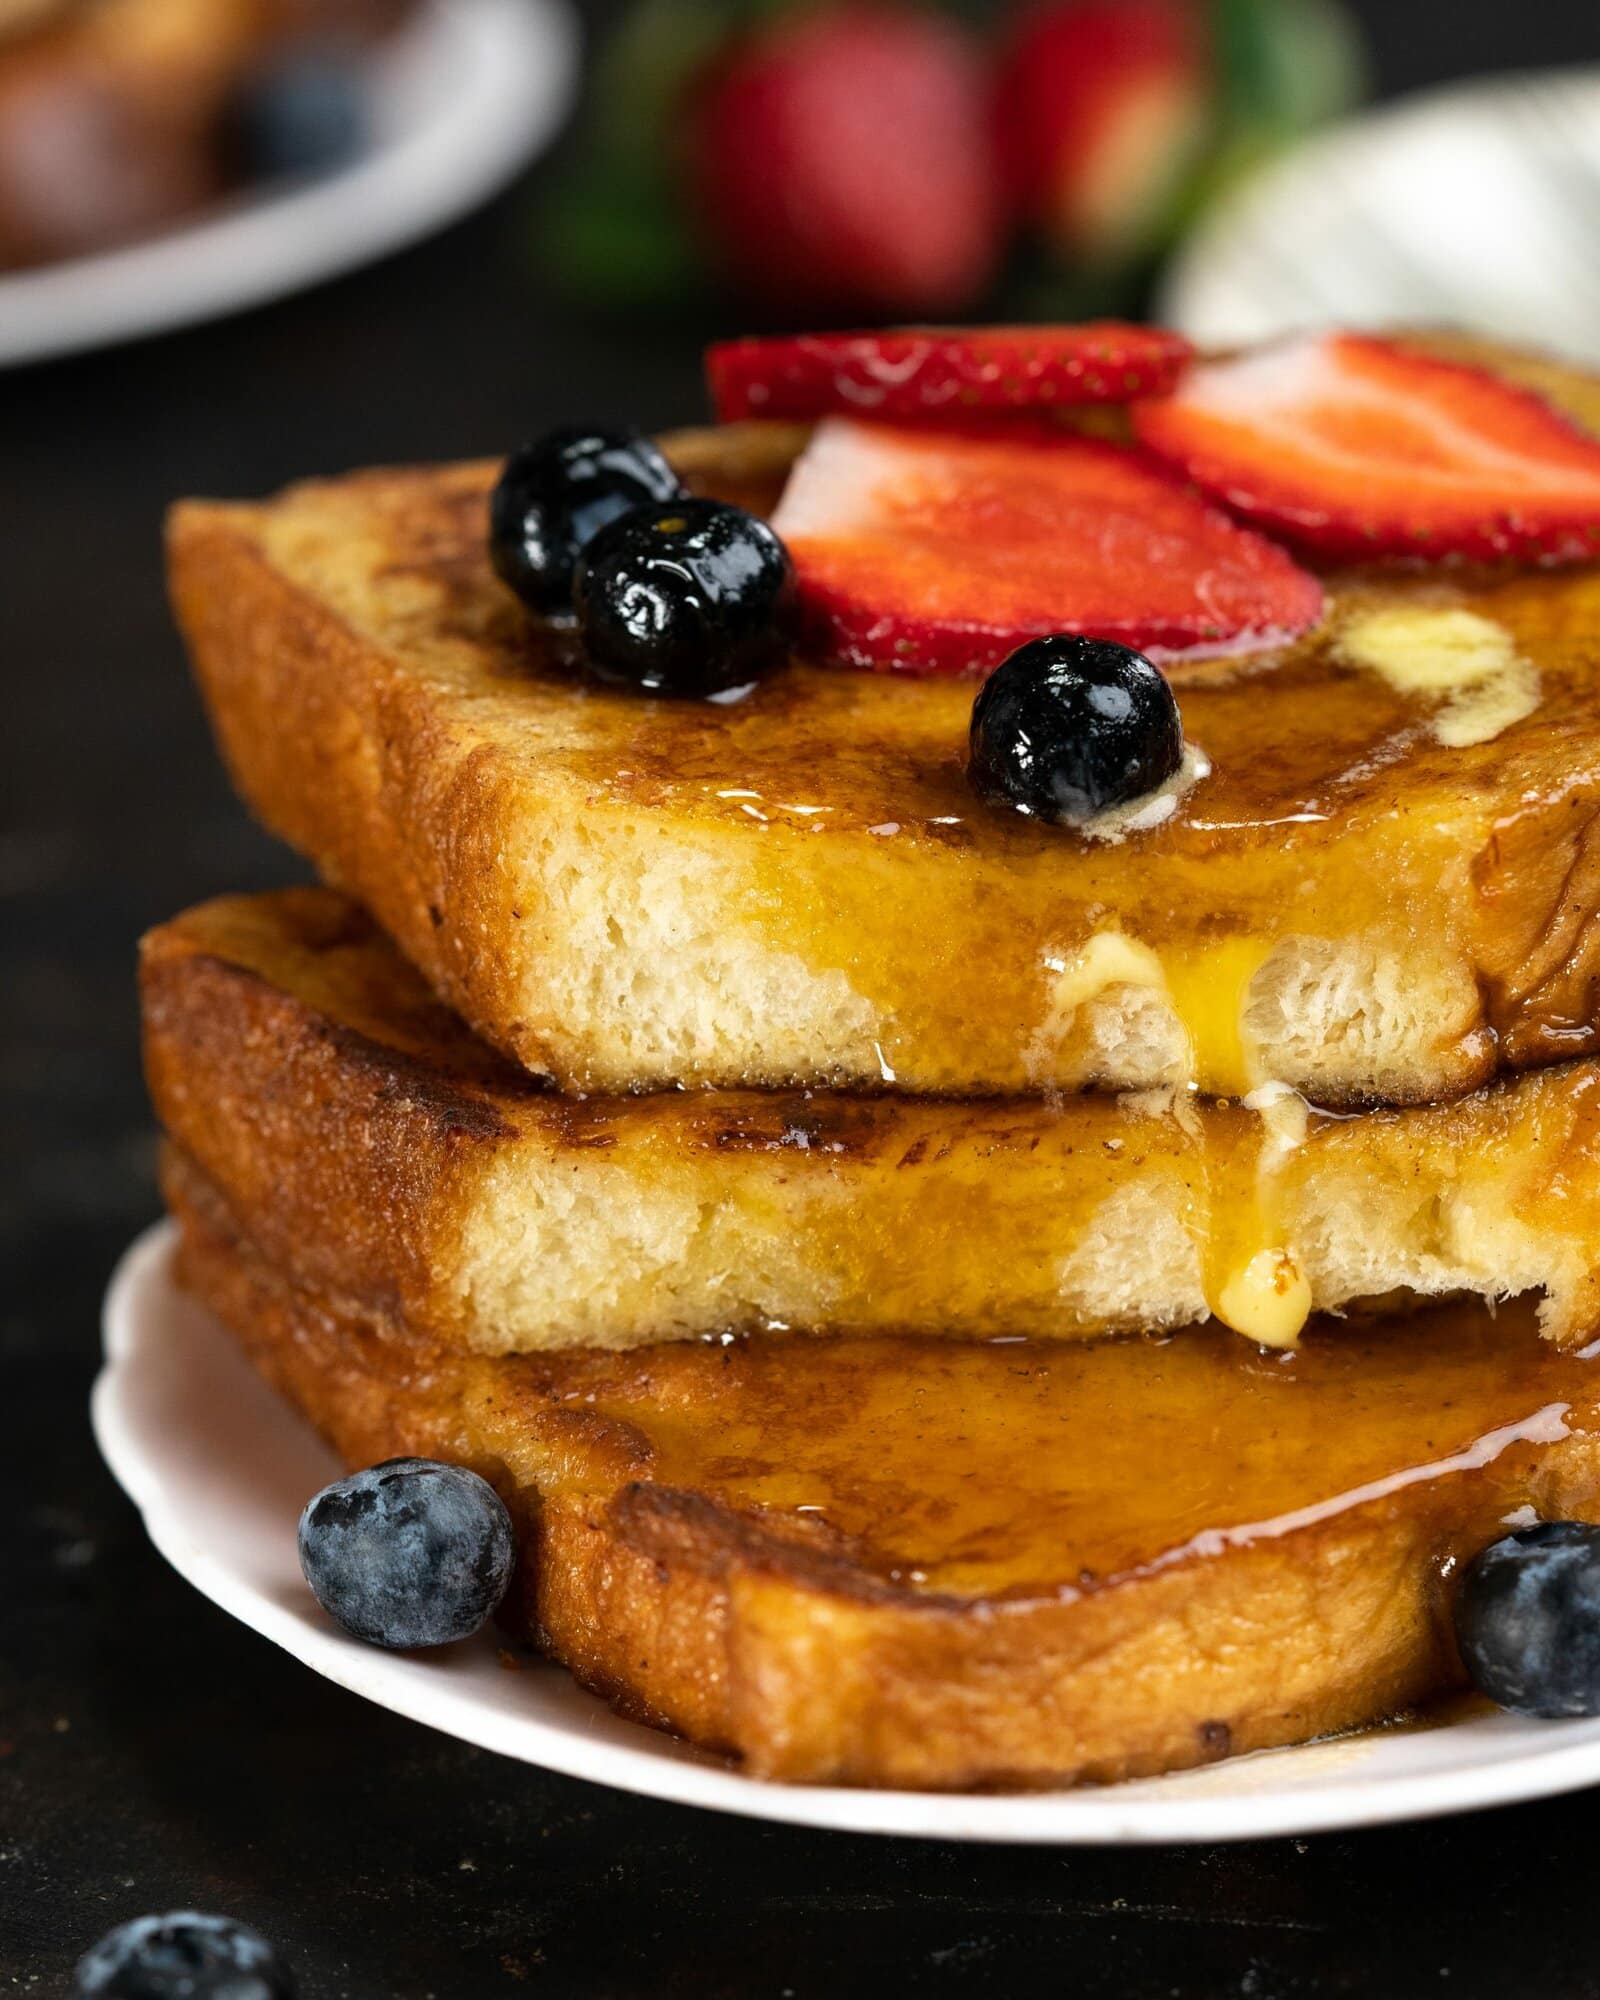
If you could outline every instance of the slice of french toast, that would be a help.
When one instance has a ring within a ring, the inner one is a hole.
[[[522,1551],[510,1619],[623,1712],[737,1756],[751,1774],[789,1780],[932,1788],[1027,1787],[1155,1773],[1381,1721],[1460,1683],[1450,1629],[1450,1578],[1522,1508],[1553,1517],[1600,1517],[1600,1372],[1537,1339],[1528,1312],[1463,1307],[1315,1333],[1296,1356],[1266,1356],[1221,1333],[1075,1347],[918,1341],[680,1343],[623,1356],[578,1353],[491,1359],[440,1349],[295,1286],[239,1234],[226,1206],[194,1168],[176,1161],[169,1194],[184,1230],[180,1273],[352,1466],[417,1453],[474,1466],[512,1507]]]
[[[1280,1079],[1325,1102],[1430,1100],[1474,1087],[1498,1068],[1535,1065],[1599,1047],[1600,570],[1337,574],[1322,628],[1286,650],[1175,668],[1187,734],[1213,768],[1162,824],[1104,842],[981,805],[964,774],[972,685],[792,664],[735,703],[652,701],[585,680],[561,634],[533,624],[492,574],[485,544],[490,465],[374,472],[297,487],[263,505],[181,504],[169,529],[173,596],[225,757],[242,793],[263,819],[369,906],[446,999],[503,1051],[572,1089],[892,1082],[914,1092],[960,1093],[1193,1083],[1222,1096]],[[667,441],[681,472],[697,490],[770,509],[803,433],[737,424]],[[1508,355],[1501,365],[1600,425],[1600,383]]]
[[[218,1187],[264,1253],[316,1293],[395,1317],[427,1340],[489,1352],[644,1343],[781,1325],[812,1333],[1065,1337],[1182,1326],[1212,1312],[1260,1342],[1291,1343],[1307,1313],[1387,1295],[1542,1291],[1545,1330],[1572,1345],[1600,1327],[1600,1062],[1581,1061],[1502,1080],[1452,1103],[1339,1117],[1310,1113],[1288,1095],[1260,1112],[1177,1097],[947,1100],[827,1092],[677,1092],[572,1100],[540,1086],[468,1033],[360,909],[331,890],[307,889],[209,902],[148,936],[141,968],[148,1080],[161,1123]]]

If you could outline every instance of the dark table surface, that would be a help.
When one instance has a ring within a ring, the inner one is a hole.
[[[1598,1819],[1592,1795],[1413,1828],[1230,1848],[1095,1852],[996,1850],[812,1834],[643,1802],[501,1761],[396,1719],[317,1679],[199,1598],[158,1560],[96,1456],[85,1421],[102,1286],[119,1247],[155,1213],[151,1134],[136,1067],[131,945],[142,928],[205,894],[291,880],[298,870],[243,818],[215,764],[163,606],[156,542],[161,505],[179,492],[253,492],[303,473],[383,459],[490,453],[565,413],[669,423],[697,413],[697,324],[639,330],[583,322],[543,294],[526,244],[541,174],[434,244],[270,311],[119,352],[0,377],[0,674],[3,678],[0,973],[0,1409],[8,1468],[0,1514],[0,1991],[60,1993],[74,1955],[115,1919],[192,1903],[252,1919],[292,1953],[308,2000],[510,2000],[510,1996],[970,1994],[1579,1996],[1600,1994],[1589,1841]],[[1591,0],[1572,6],[1369,0],[1385,88],[1489,66],[1600,55]]]

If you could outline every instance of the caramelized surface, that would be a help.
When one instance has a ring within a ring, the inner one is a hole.
[[[1531,1448],[1600,1425],[1600,1363],[1541,1343],[1527,1311],[1458,1306],[1417,1316],[1318,1326],[1295,1355],[1264,1353],[1221,1331],[1193,1331],[1164,1342],[1128,1339],[1060,1349],[1030,1343],[788,1342],[765,1340],[501,1364],[519,1396],[559,1412],[620,1422],[638,1437],[636,1475],[770,1515],[834,1542],[875,1575],[918,1592],[967,1596],[1090,1591],[1168,1565],[1209,1561],[1263,1539],[1291,1536],[1356,1506],[1426,1510],[1447,1502],[1449,1480],[1478,1467],[1523,1498]]]

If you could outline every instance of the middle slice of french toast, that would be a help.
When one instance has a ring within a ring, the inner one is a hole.
[[[1335,1118],[1284,1090],[1248,1107],[1173,1093],[952,1101],[825,1091],[708,1090],[576,1099],[546,1089],[470,1034],[355,903],[324,889],[215,900],[147,937],[142,972],[148,1080],[162,1126],[222,1195],[241,1229],[299,1284],[445,1345],[491,1353],[642,1344],[775,1328],[818,1333],[1070,1338],[1174,1328],[1215,1316],[1260,1343],[1292,1345],[1307,1315],[1404,1294],[1543,1295],[1542,1326],[1558,1342],[1580,1344],[1600,1326],[1600,1062],[1581,1060],[1502,1081],[1450,1103]]]

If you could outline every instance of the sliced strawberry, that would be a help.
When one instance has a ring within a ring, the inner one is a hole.
[[[1322,611],[1322,588],[1281,550],[1208,505],[1138,452],[1031,425],[1025,432],[907,429],[831,417],[820,425],[796,466],[773,521],[794,560],[812,640],[826,656],[848,665],[925,674],[987,672],[1027,639],[1058,632],[1088,632],[1160,654],[1247,648],[1277,642],[1315,623]]]
[[[1173,387],[1193,350],[1178,333],[1108,321],[1071,326],[1020,326],[977,329],[923,328],[730,341],[708,350],[706,370],[717,417],[724,421],[753,416],[804,420],[835,412],[899,418],[986,411],[1009,412],[1156,396]]]
[[[1537,396],[1482,370],[1367,336],[1337,334],[1297,338],[1237,358],[1195,366],[1171,397],[1136,409],[1135,428],[1143,442],[1237,512],[1325,558],[1349,559],[1395,556],[1579,560],[1600,555],[1600,442],[1582,432]]]

